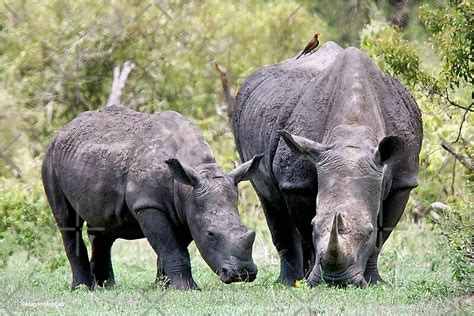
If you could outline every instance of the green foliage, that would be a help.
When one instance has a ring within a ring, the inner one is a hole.
[[[130,59],[136,62],[138,66],[131,74],[122,103],[131,108],[147,111],[176,110],[196,120],[203,120],[216,115],[215,106],[222,94],[219,80],[213,66],[216,61],[226,66],[234,83],[258,67],[279,61],[297,52],[302,44],[301,39],[302,33],[310,36],[313,29],[324,31],[324,23],[304,10],[298,10],[294,15],[289,14],[297,9],[298,3],[291,1],[276,1],[272,2],[250,1],[233,2],[212,0],[202,2],[172,1],[166,7],[154,1],[138,2],[134,1],[103,3],[88,0],[73,2],[52,0],[39,2],[22,0],[0,7],[2,41],[0,45],[0,73],[2,77],[0,88],[17,97],[15,111],[33,108],[36,114],[28,117],[26,129],[38,154],[54,131],[81,112],[104,106],[111,84],[113,66]]]
[[[474,10],[469,1],[459,2],[452,1],[440,7],[433,8],[427,5],[420,8],[419,17],[429,35],[427,43],[410,42],[404,39],[404,35],[402,31],[383,21],[375,20],[361,32],[361,48],[367,52],[383,69],[401,79],[415,91],[420,92],[439,105],[452,106],[456,107],[454,111],[468,107],[473,82],[474,40],[473,22]],[[457,98],[452,99],[452,94]]]
[[[344,46],[353,46],[358,47],[362,36],[360,32],[373,18],[381,16],[385,17],[390,23],[402,29],[411,28],[417,24],[416,16],[411,13],[415,12],[420,4],[427,1],[415,0],[406,1],[400,0],[393,0],[391,1],[377,0],[340,1],[326,0],[318,1],[304,1],[309,10],[325,20],[328,26],[329,34],[322,34],[322,40],[330,39]]]
[[[445,213],[440,224],[440,233],[445,237],[444,244],[449,253],[449,259],[451,264],[453,277],[458,280],[466,283],[468,287],[474,289],[474,281],[473,277],[474,273],[474,218],[472,212],[474,208],[474,204],[472,199],[466,203],[460,203],[459,201],[450,209]]]
[[[372,58],[376,61],[378,65],[388,72],[397,77],[403,78],[407,84],[412,86],[419,81],[419,59],[417,51],[414,45],[403,39],[403,34],[401,30],[384,22],[378,21],[374,21],[361,32],[361,48],[368,52]]]
[[[450,0],[447,4],[435,9],[425,4],[420,10],[419,16],[426,28],[428,33],[431,34],[430,42],[433,46],[443,62],[442,80],[447,82],[450,88],[458,87],[464,83],[474,84],[474,66],[474,8],[471,1],[464,1]]]
[[[0,266],[5,265],[7,258],[16,251],[22,250],[33,256],[54,266],[58,265],[54,260],[58,258],[51,255],[53,249],[58,249],[61,245],[58,238],[57,228],[50,211],[41,185],[39,180],[32,185],[23,183],[13,179],[3,179],[0,184]]]

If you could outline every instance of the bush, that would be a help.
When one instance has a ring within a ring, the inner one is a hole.
[[[471,289],[474,289],[474,218],[472,212],[474,205],[471,197],[471,202],[463,203],[459,203],[452,208],[446,211],[440,224],[440,233],[445,237],[443,246],[448,249],[449,257],[452,269],[452,274],[455,279],[459,281],[466,282]]]
[[[18,180],[12,179],[1,179],[0,184],[0,266],[4,266],[7,262],[8,257],[18,250],[26,251],[29,257],[33,256],[41,261],[47,262],[49,266],[53,267],[58,266],[60,261],[56,262],[58,258],[57,251],[61,246],[60,238],[57,227],[50,211],[40,180],[35,181],[33,184],[27,184]]]
[[[25,130],[31,138],[37,154],[42,153],[44,145],[54,131],[83,111],[96,109],[104,106],[110,90],[113,66],[130,59],[138,64],[128,80],[122,103],[130,108],[145,111],[175,110],[197,121],[217,115],[215,107],[222,95],[219,78],[213,67],[214,61],[223,64],[229,72],[231,84],[239,83],[257,67],[276,62],[295,54],[316,30],[324,33],[325,25],[320,19],[301,8],[297,1],[246,1],[236,2],[212,0],[203,2],[176,1],[165,6],[153,1],[142,2],[132,1],[111,2],[104,5],[91,0],[58,3],[54,0],[35,2],[21,0],[0,8],[0,28],[2,39],[0,46],[0,72],[2,79],[0,90],[17,98],[11,111],[32,113],[26,118]]]

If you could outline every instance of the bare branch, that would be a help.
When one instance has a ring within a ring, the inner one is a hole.
[[[288,21],[292,19],[296,14],[303,6],[303,3],[300,3],[289,15],[286,20]]]
[[[158,0],[155,0],[155,4],[162,13],[170,20],[172,20],[172,18],[160,4]]]
[[[442,140],[441,147],[443,148],[455,157],[464,167],[468,169],[471,173],[474,172],[474,166],[472,162],[469,158],[463,156],[456,152],[456,151],[452,145],[452,144],[445,140]]]
[[[450,98],[447,91],[446,90],[446,94],[443,94],[437,90],[432,88],[428,88],[428,92],[436,95],[447,101],[449,104],[457,108],[459,108],[469,112],[474,112],[474,108],[473,110],[472,107],[474,103],[470,102],[472,103],[468,106],[467,107],[459,104],[450,99]]]
[[[0,158],[3,159],[6,164],[11,167],[12,170],[15,177],[19,179],[20,177],[21,179],[21,171],[19,167],[14,163],[12,159],[6,155],[4,151],[0,148]]]
[[[148,4],[145,8],[140,11],[142,12],[138,12],[140,13],[133,19],[133,22],[135,22],[139,20],[143,15],[152,5],[150,4]]]
[[[126,61],[123,66],[122,71],[118,65],[114,69],[114,76],[111,93],[107,102],[107,106],[116,105],[120,104],[121,95],[122,95],[125,83],[131,70],[135,67],[134,63],[130,61]]]
[[[456,164],[457,160],[454,160],[452,168],[452,172],[451,185],[451,195],[453,195],[454,197],[455,191],[455,187],[456,171]]]
[[[472,109],[471,109],[474,103],[470,102],[472,103],[467,107],[465,107],[456,103],[449,98],[449,95],[448,90],[446,87],[446,92],[445,99],[453,106],[457,107],[467,111],[474,112],[474,110]]]
[[[454,142],[456,142],[460,139],[464,122],[466,121],[467,115],[474,103],[471,103],[468,109],[465,110],[461,123],[458,130],[458,134]]]
[[[99,59],[111,56],[113,52],[117,45],[116,43],[113,43],[111,47],[105,51],[96,52],[88,54],[85,54],[79,57],[83,61],[98,59]]]
[[[219,72],[223,90],[224,94],[226,98],[227,108],[227,113],[229,118],[231,118],[234,110],[234,107],[235,101],[231,94],[228,81],[227,73],[216,63],[214,65],[216,70]]]
[[[430,217],[438,223],[441,219],[441,215],[434,211],[441,211],[441,213],[447,212],[451,210],[450,206],[441,202],[437,201],[436,201],[427,206],[420,205],[420,204],[415,206],[414,210],[413,217],[415,223],[418,223],[420,219],[428,215],[428,214],[432,216]]]
[[[19,134],[15,136],[12,141],[11,141],[1,148],[1,150],[4,152],[2,153],[6,153],[11,146],[14,145],[21,136],[21,134]]]
[[[20,16],[4,1],[4,6],[9,13],[12,17],[18,20],[21,20]]]

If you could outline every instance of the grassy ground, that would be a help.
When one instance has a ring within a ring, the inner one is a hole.
[[[258,236],[255,247],[255,258],[260,270],[256,281],[249,284],[238,284],[224,285],[208,268],[197,253],[196,248],[191,248],[194,278],[202,290],[190,292],[164,291],[153,287],[152,283],[155,273],[154,254],[145,241],[120,241],[113,247],[113,258],[117,284],[114,289],[99,289],[91,293],[83,288],[72,292],[68,290],[71,277],[68,264],[50,272],[43,264],[28,260],[21,254],[15,255],[6,268],[0,271],[0,313],[5,314],[138,314],[259,314],[285,314],[292,313],[315,314],[408,314],[474,314],[473,288],[451,280],[447,257],[437,244],[435,235],[430,227],[404,224],[400,226],[381,255],[381,272],[390,285],[374,286],[364,290],[355,288],[339,289],[322,286],[312,289],[303,286],[299,288],[286,288],[274,283],[278,273],[278,259],[268,240],[268,231]]]

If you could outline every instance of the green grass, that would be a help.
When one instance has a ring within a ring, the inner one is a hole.
[[[44,264],[31,260],[25,262],[26,256],[20,253],[13,256],[5,269],[0,270],[0,313],[27,314],[130,314],[144,313],[155,314],[163,313],[176,315],[189,314],[263,314],[267,315],[295,313],[344,314],[443,314],[450,313],[474,315],[472,287],[452,280],[447,257],[436,241],[437,237],[430,227],[404,224],[400,226],[382,252],[381,261],[381,272],[388,284],[361,289],[355,288],[340,289],[322,286],[311,289],[304,286],[297,288],[286,288],[274,282],[278,274],[278,260],[266,232],[257,238],[254,257],[259,267],[259,274],[255,282],[248,284],[238,284],[224,285],[208,268],[192,245],[191,250],[194,278],[201,288],[200,291],[184,292],[156,289],[151,285],[155,274],[155,256],[145,240],[137,241],[120,241],[113,247],[113,259],[117,285],[112,289],[99,289],[92,292],[82,288],[70,293],[69,288],[71,275],[67,264],[53,271],[49,271]]]

